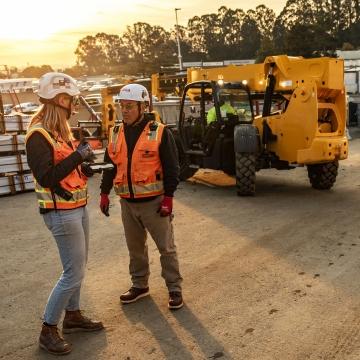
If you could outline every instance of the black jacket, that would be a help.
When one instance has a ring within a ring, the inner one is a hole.
[[[159,149],[159,154],[163,171],[163,176],[164,192],[165,196],[173,196],[179,182],[179,165],[177,147],[171,131],[166,127],[165,127]],[[136,144],[145,126],[150,120],[145,116],[141,122],[135,125],[131,126],[124,124],[124,131],[128,154],[128,165],[131,166],[132,155]],[[116,175],[117,171],[116,165],[114,163],[114,169],[110,171],[104,171],[100,188],[102,193],[109,194],[113,185],[113,181]],[[134,199],[132,195],[128,201],[135,202],[147,201],[153,199],[154,197]],[[109,156],[107,148],[104,157],[104,161],[107,162],[113,163]]]

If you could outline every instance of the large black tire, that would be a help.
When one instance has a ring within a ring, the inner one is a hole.
[[[255,194],[256,167],[256,155],[252,153],[236,153],[236,176],[237,196],[254,196]]]
[[[177,132],[173,133],[174,139],[176,144],[178,153],[179,161],[179,168],[180,166],[179,177],[180,181],[184,181],[190,178],[195,174],[198,169],[196,168],[190,167],[191,162],[190,161],[189,157],[185,154],[184,149],[181,142],[179,134]]]
[[[329,162],[318,164],[307,165],[308,175],[311,184],[313,188],[320,190],[327,190],[331,188],[335,183],[338,171],[338,161]]]

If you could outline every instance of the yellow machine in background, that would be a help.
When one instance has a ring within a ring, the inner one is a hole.
[[[101,130],[104,137],[108,138],[109,133],[109,129],[115,125],[116,117],[116,105],[114,101],[114,96],[118,95],[121,89],[125,84],[120,84],[118,85],[108,86],[108,87],[101,89],[102,103],[102,119]],[[114,115],[112,120],[109,119],[109,106],[112,106],[114,110]]]
[[[184,74],[170,74],[156,73],[151,76],[151,94],[159,100],[157,101],[161,101],[165,100],[165,95],[172,94],[176,93],[179,97],[183,88],[187,82],[187,76]]]
[[[309,178],[313,187],[319,189],[330,189],[337,178],[338,161],[348,157],[348,142],[345,134],[346,118],[346,95],[344,87],[344,77],[343,60],[332,58],[319,58],[307,59],[282,55],[268,57],[260,64],[203,69],[188,69],[183,98],[190,97],[198,108],[188,117],[181,108],[177,138],[183,160],[182,169],[183,179],[194,173],[196,167],[207,167],[223,170],[236,176],[238,195],[253,195],[255,191],[255,171],[266,168],[289,169],[299,166],[307,166]],[[223,114],[220,98],[226,95],[229,103],[236,110],[231,114]],[[209,125],[206,118],[210,105],[215,105],[216,121]]]

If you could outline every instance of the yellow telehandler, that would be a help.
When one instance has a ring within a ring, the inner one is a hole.
[[[183,91],[178,124],[172,128],[179,151],[181,167],[181,180],[189,178],[201,167],[222,170],[228,174],[236,176],[237,194],[241,196],[255,194],[256,171],[267,168],[288,169],[306,165],[311,185],[316,189],[330,189],[336,181],[339,160],[346,159],[348,155],[348,142],[345,131],[346,123],[346,95],[344,87],[344,75],[343,60],[334,58],[316,58],[308,59],[281,55],[267,57],[263,63],[239,66],[231,66],[207,69],[192,68],[187,71],[187,83]],[[189,97],[193,101],[189,111],[184,105]]]

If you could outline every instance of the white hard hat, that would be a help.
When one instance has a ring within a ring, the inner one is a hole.
[[[39,80],[39,87],[37,93],[40,98],[49,99],[53,99],[57,95],[61,93],[65,93],[71,96],[75,96],[81,94],[76,84],[76,81],[70,76],[63,73],[54,72],[50,72],[43,75]]]
[[[125,86],[121,88],[118,98],[121,100],[130,100],[142,102],[148,102],[150,101],[149,94],[146,88],[143,86],[139,84],[132,83],[132,84],[125,85]]]

